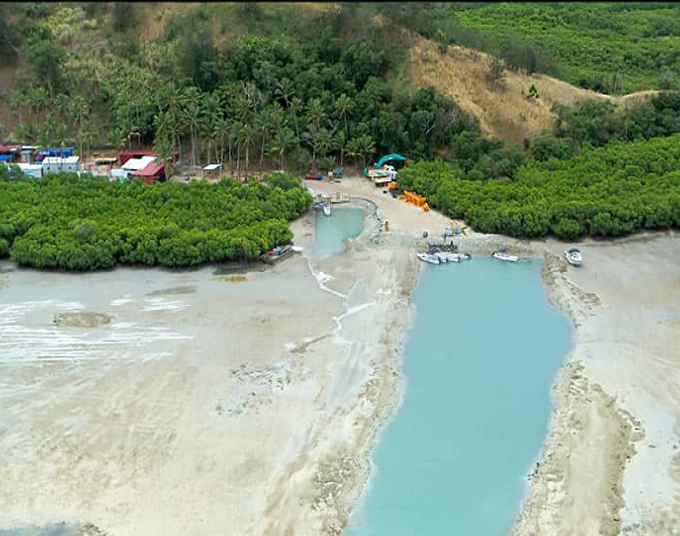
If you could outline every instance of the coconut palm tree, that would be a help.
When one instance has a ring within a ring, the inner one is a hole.
[[[295,89],[292,81],[288,78],[282,78],[278,83],[277,87],[275,91],[275,95],[283,100],[287,108],[290,106],[291,100],[295,93]]]
[[[303,109],[303,103],[301,99],[297,96],[293,96],[290,101],[290,106],[289,104],[288,110],[294,126],[296,138],[300,139],[299,119],[299,115]]]
[[[86,161],[89,160],[90,150],[91,145],[96,141],[98,136],[98,132],[94,124],[91,120],[87,119],[83,124],[80,134],[82,142],[85,144],[86,150]]]
[[[83,148],[83,137],[82,133],[83,129],[83,125],[87,118],[89,111],[89,106],[85,99],[82,96],[78,95],[73,100],[72,109],[73,107],[75,122],[77,126],[77,137],[79,145],[79,156],[82,162],[83,158],[82,150]]]
[[[323,104],[319,98],[314,98],[309,101],[307,107],[307,117],[315,126],[318,131],[322,121],[326,118],[326,114],[323,108]]]
[[[41,119],[42,113],[45,109],[47,105],[49,96],[46,89],[42,86],[30,88],[26,91],[26,97],[33,117],[35,129],[36,131],[40,131],[42,122]]]
[[[230,133],[229,130],[229,124],[227,120],[223,117],[219,117],[216,122],[213,128],[213,136],[215,141],[219,142],[219,146],[220,150],[219,155],[217,159],[218,163],[223,164],[224,159],[224,155],[225,143],[228,141]]]
[[[19,119],[19,126],[23,128],[23,115],[21,111],[24,107],[28,106],[30,102],[27,94],[22,91],[16,90],[12,92],[10,104],[12,112],[17,112]]]
[[[189,86],[183,91],[184,101],[184,107],[181,114],[181,117],[189,128],[191,144],[191,168],[193,174],[196,164],[196,138],[201,114],[200,95],[198,89],[193,86]]]
[[[375,142],[370,136],[366,135],[362,135],[357,139],[358,143],[358,155],[362,157],[362,167],[366,167],[366,157],[373,154],[375,151]]]
[[[349,134],[347,120],[353,109],[354,105],[352,99],[343,93],[337,99],[335,103],[335,110],[339,118],[343,121],[344,125],[344,132],[347,137]]]
[[[252,142],[255,133],[253,128],[250,124],[246,123],[247,124],[242,124],[239,132],[240,142],[243,146],[245,151],[245,177],[247,182],[248,178],[249,166],[249,154],[250,146]]]
[[[221,115],[219,96],[216,92],[208,94],[204,94],[201,103],[200,132],[202,138],[208,142],[207,157],[209,164],[211,159],[211,152],[213,141],[215,141],[214,135],[215,125]]]
[[[346,145],[346,149],[347,155],[354,158],[355,168],[357,165],[357,159],[360,154],[360,149],[361,151],[360,144],[358,138],[354,138],[349,140]]]
[[[333,146],[333,138],[331,133],[327,129],[322,127],[319,131],[317,137],[316,143],[318,152],[321,158],[325,157],[332,148]]]
[[[332,149],[339,150],[340,154],[340,165],[343,166],[344,164],[344,155],[346,151],[346,146],[347,138],[346,134],[344,130],[339,130],[333,138],[333,144]]]
[[[277,130],[272,141],[272,152],[278,156],[281,165],[281,169],[285,171],[285,155],[288,150],[295,146],[298,141],[293,131],[289,127],[285,126],[278,130]]]

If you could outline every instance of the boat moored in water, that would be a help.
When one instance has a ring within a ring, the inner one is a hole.
[[[433,254],[431,254],[439,258],[441,263],[454,262],[460,262],[460,257],[457,253],[444,251],[441,251]]]
[[[462,260],[467,260],[471,258],[470,254],[464,253],[455,252],[447,251],[441,251],[437,252],[430,252],[429,254],[439,257],[442,263],[451,262],[458,262]]]
[[[417,255],[420,260],[433,264],[440,264],[441,260],[439,256],[435,254],[423,253],[418,253]]]
[[[568,263],[574,266],[580,266],[582,263],[582,256],[580,251],[576,248],[572,248],[565,250],[564,255]]]
[[[492,253],[493,257],[501,260],[513,262],[517,262],[519,258],[518,256],[509,254],[506,248],[500,248]]]

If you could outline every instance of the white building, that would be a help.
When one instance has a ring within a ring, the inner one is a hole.
[[[42,164],[38,164],[18,163],[17,165],[21,170],[23,174],[29,177],[36,178],[42,178],[45,172],[45,168]]]
[[[45,157],[42,162],[43,167],[45,168],[44,173],[72,172],[76,172],[80,170],[80,157],[76,156],[72,156],[70,157]]]
[[[144,156],[139,158],[131,158],[126,161],[121,167],[121,169],[129,171],[133,173],[140,170],[144,169],[149,163],[155,162],[156,158],[153,156]]]

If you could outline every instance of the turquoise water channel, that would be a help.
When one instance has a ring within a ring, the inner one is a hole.
[[[373,454],[373,474],[343,536],[500,536],[510,533],[527,492],[528,476],[537,460],[548,429],[553,403],[550,393],[556,374],[572,345],[572,324],[566,316],[549,304],[541,278],[541,262],[533,259],[510,263],[487,257],[452,264],[426,266],[412,297],[416,315],[405,346],[404,365],[405,387],[402,405],[384,429]]]

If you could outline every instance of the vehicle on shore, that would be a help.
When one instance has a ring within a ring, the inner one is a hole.
[[[564,255],[568,263],[574,266],[580,266],[582,263],[582,255],[579,249],[575,248],[572,248],[565,250]]]
[[[503,261],[516,262],[519,260],[519,257],[508,253],[507,248],[501,248],[494,251],[492,254],[493,257]]]
[[[364,175],[372,181],[376,187],[383,187],[396,180],[397,170],[391,165],[385,165],[380,168],[364,168]]]

